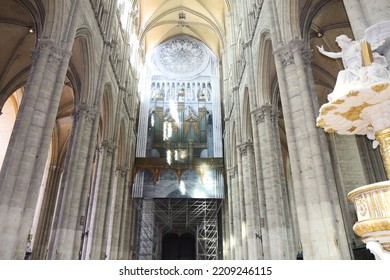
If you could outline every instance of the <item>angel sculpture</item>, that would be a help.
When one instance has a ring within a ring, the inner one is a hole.
[[[324,50],[323,46],[317,46],[319,52],[331,58],[341,58],[345,69],[339,72],[334,90],[328,97],[329,102],[338,98],[339,98],[350,91],[366,85],[390,79],[389,71],[386,69],[387,65],[386,59],[377,52],[373,52],[372,55],[373,61],[371,65],[364,67],[363,60],[361,42],[357,41],[354,41],[345,35],[340,35],[335,39],[341,49],[341,52],[329,52]],[[383,44],[384,40],[373,44],[372,44],[370,49],[375,50]]]

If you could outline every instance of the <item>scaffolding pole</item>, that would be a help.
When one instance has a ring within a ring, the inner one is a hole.
[[[200,260],[218,260],[218,214],[221,204],[221,200],[211,199],[186,199],[168,198],[166,199],[143,199],[137,200],[138,222],[138,251],[138,259],[160,259],[161,255],[161,240],[164,235],[171,232],[188,232],[192,234],[196,237],[196,258]]]

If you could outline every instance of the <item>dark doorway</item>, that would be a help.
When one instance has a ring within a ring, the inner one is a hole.
[[[195,238],[192,234],[188,233],[184,233],[179,238],[179,235],[175,233],[168,233],[163,237],[162,244],[162,260],[196,260]]]

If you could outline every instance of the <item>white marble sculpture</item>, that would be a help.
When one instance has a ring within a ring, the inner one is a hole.
[[[375,83],[381,82],[390,81],[390,74],[387,68],[387,64],[386,59],[377,52],[373,52],[374,62],[370,65],[363,68],[363,62],[361,46],[361,42],[357,41],[354,41],[345,35],[340,35],[335,39],[341,49],[341,52],[329,52],[324,50],[323,46],[317,46],[319,51],[323,54],[331,58],[341,58],[345,69],[339,72],[334,90],[331,94],[328,95],[328,100],[332,101],[342,97],[352,90],[358,90],[364,87],[370,86]],[[375,50],[385,42],[383,41],[371,43],[371,49]]]
[[[324,128],[326,132],[336,132],[340,134],[353,135],[353,134],[366,135],[371,139],[375,141],[375,133],[380,130],[390,126],[390,72],[387,67],[386,59],[377,52],[372,52],[372,59],[371,64],[364,66],[362,53],[361,42],[355,41],[344,35],[340,35],[335,39],[341,49],[341,52],[326,52],[322,46],[317,48],[321,53],[331,58],[341,58],[345,69],[339,72],[334,91],[328,95],[329,102],[321,106],[320,110],[320,114],[317,120],[317,126]],[[370,43],[371,49],[375,50],[383,44],[384,40]],[[374,148],[378,142],[374,141]]]
[[[323,47],[318,47],[319,52],[331,58],[342,58],[344,69],[339,72],[334,91],[328,95],[328,103],[321,106],[317,120],[317,126],[324,128],[325,132],[349,135],[365,135],[373,141],[374,149],[380,141],[380,148],[388,178],[390,178],[390,138],[388,133],[390,126],[390,73],[386,59],[376,51],[390,36],[390,20],[372,26],[366,30],[365,35],[361,41],[355,41],[344,35],[337,36],[336,41],[341,49],[341,52],[326,52]],[[358,221],[354,226],[354,232],[360,236],[368,249],[374,254],[376,259],[390,259],[390,252],[389,248],[390,240],[389,216],[388,209],[389,196],[384,194],[390,189],[390,181],[383,181],[358,188],[348,193],[348,198],[354,202],[358,217]]]

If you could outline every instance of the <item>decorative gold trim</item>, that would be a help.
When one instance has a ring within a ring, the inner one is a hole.
[[[326,121],[322,119],[319,120],[318,120],[316,125],[318,126],[316,127],[321,127],[323,128],[328,125],[324,122]]]
[[[384,190],[389,188],[390,186],[390,181],[381,181],[383,182],[379,182],[363,186],[360,187],[355,189],[350,192],[349,192],[347,196],[350,201],[352,201],[358,196],[363,194],[364,193],[368,192]]]
[[[390,178],[390,128],[385,128],[387,129],[380,130],[375,133],[375,136],[378,141],[380,146],[380,150],[385,169],[387,174],[387,178]]]
[[[372,105],[365,102],[362,105],[358,106],[353,106],[347,111],[343,113],[337,112],[336,111],[335,115],[340,115],[347,119],[347,120],[354,121],[361,120],[361,119],[360,115],[363,109],[368,107]]]
[[[340,105],[338,104],[342,104],[346,101],[342,99],[337,99],[337,100],[330,102],[333,104]]]
[[[325,115],[329,112],[337,108],[336,106],[327,106],[329,107],[325,107],[321,112],[321,115]]]
[[[384,83],[382,84],[378,84],[371,87],[372,90],[378,93],[379,93],[384,90],[387,89],[388,85],[389,87],[389,83]]]
[[[354,91],[350,91],[347,95],[347,97],[353,97],[358,96],[359,92],[358,90],[352,90]]]
[[[355,126],[353,126],[349,129],[347,130],[352,133],[352,132],[356,130],[357,127]]]
[[[356,208],[359,213],[361,216],[365,216],[367,212],[367,204],[360,196],[356,201]]]
[[[327,128],[329,129],[325,129],[325,132],[330,133],[335,133],[338,131],[331,128]]]
[[[364,234],[372,232],[376,232],[381,231],[390,230],[390,217],[385,217],[383,218],[378,218],[360,221],[356,222],[354,226],[353,225],[353,230],[358,236],[362,236]]]

